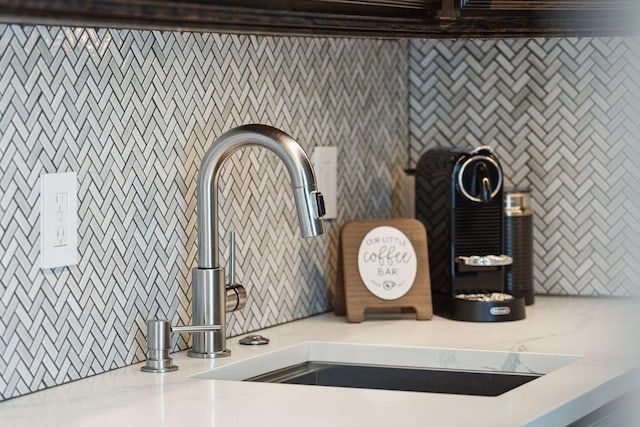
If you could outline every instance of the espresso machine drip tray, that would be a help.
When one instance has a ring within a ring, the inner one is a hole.
[[[439,314],[449,318],[463,321],[488,322],[511,321],[524,319],[526,315],[524,298],[498,292],[476,292],[470,293],[459,293],[453,296],[449,296],[440,294],[432,294],[434,305],[440,307]]]
[[[455,298],[467,301],[494,302],[501,302],[513,300],[514,298],[512,295],[504,293],[492,292],[490,293],[460,293],[455,295]]]

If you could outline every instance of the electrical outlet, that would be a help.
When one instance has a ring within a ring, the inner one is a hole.
[[[318,188],[323,195],[326,212],[323,219],[333,219],[337,217],[337,147],[316,147],[313,152],[312,157]]]
[[[41,208],[40,226],[41,233],[41,268],[54,268],[73,265],[78,263],[77,238],[77,176],[75,172],[48,174],[40,176],[41,194]]]

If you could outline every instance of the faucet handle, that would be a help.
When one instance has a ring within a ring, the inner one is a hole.
[[[225,288],[225,312],[232,312],[241,309],[246,305],[247,295],[245,288],[241,285],[235,282],[235,231],[230,231],[230,244],[229,267],[229,282]]]
[[[235,231],[230,231],[229,260],[229,285],[235,285]]]

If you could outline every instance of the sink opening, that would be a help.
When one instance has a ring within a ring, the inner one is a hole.
[[[333,363],[309,361],[248,378],[244,381],[306,385],[310,385],[418,392],[456,394],[482,396],[497,396],[542,376],[541,374],[473,371],[467,370],[417,368],[360,364]]]
[[[582,356],[518,352],[488,351],[481,350],[391,346],[310,341],[273,351],[266,349],[253,349],[254,356],[239,361],[223,360],[223,364],[210,370],[196,374],[194,378],[223,381],[245,381],[355,388],[484,396],[497,396],[533,381],[578,360]]]

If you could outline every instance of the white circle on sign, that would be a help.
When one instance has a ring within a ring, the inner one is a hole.
[[[397,228],[389,226],[380,226],[369,231],[361,242],[358,253],[358,270],[362,281],[370,292],[379,298],[386,300],[394,300],[402,297],[410,290],[415,280],[417,271],[417,258],[413,245],[407,236]]]

